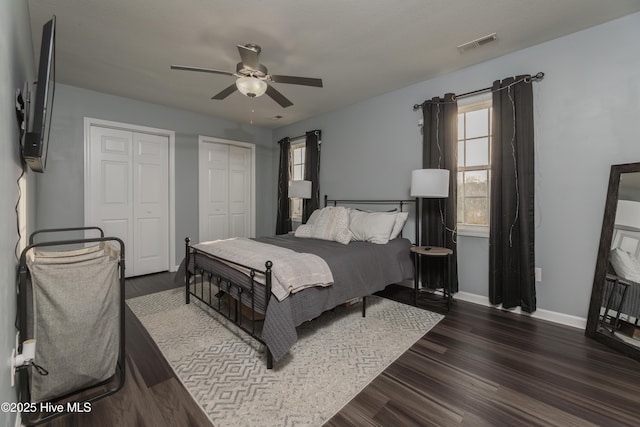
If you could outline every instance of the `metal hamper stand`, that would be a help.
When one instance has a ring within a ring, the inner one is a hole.
[[[125,246],[121,239],[114,237],[104,237],[104,231],[98,227],[78,227],[74,228],[44,229],[30,234],[29,245],[22,251],[19,263],[18,312],[17,326],[19,330],[19,345],[18,350],[22,352],[23,342],[28,338],[28,316],[34,313],[28,313],[29,306],[28,296],[32,291],[31,273],[27,264],[28,252],[33,249],[43,247],[106,242],[117,242],[120,248],[118,256],[117,268],[119,268],[119,293],[118,300],[119,328],[117,364],[113,375],[106,380],[75,390],[70,390],[66,393],[45,402],[32,402],[30,376],[27,368],[36,369],[39,374],[49,375],[45,368],[51,369],[56,367],[41,367],[37,365],[37,359],[17,368],[17,375],[19,400],[28,411],[22,411],[22,421],[27,427],[47,422],[56,417],[73,412],[84,412],[93,402],[115,393],[123,387],[125,379],[125,336],[124,313],[125,257]],[[57,240],[38,243],[34,243],[34,238],[37,234],[79,231],[92,231],[99,231],[100,237],[69,240]],[[73,304],[73,295],[69,295],[69,305]],[[43,408],[53,408],[49,411],[39,411]],[[37,327],[34,321],[33,330]]]

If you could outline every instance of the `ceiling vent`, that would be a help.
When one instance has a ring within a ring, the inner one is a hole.
[[[496,33],[491,34],[487,35],[471,41],[458,46],[459,52],[465,52],[477,48],[494,41],[498,39]]]

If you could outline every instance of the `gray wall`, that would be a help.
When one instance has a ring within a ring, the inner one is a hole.
[[[3,362],[0,371],[0,402],[11,402],[16,400],[15,390],[10,387],[10,360],[11,350],[15,347],[16,283],[17,264],[14,251],[18,238],[16,230],[16,214],[14,209],[18,196],[16,181],[20,175],[20,161],[18,143],[19,135],[14,108],[15,89],[22,88],[26,80],[34,82],[34,62],[30,24],[27,1],[0,0],[0,101],[0,167],[0,237],[0,336],[0,358]],[[15,414],[0,411],[0,426],[14,426]],[[22,194],[22,200],[34,199],[27,194]],[[31,174],[27,172],[27,180],[32,181]],[[33,189],[30,182],[26,188]],[[31,229],[27,223],[26,228]]]
[[[640,117],[640,55],[635,54],[640,36],[640,13],[448,74],[274,131],[274,141],[312,129],[322,129],[321,192],[337,198],[408,198],[410,170],[421,167],[421,137],[418,122],[422,112],[412,110],[413,105],[446,92],[462,93],[490,86],[494,80],[519,74],[543,71],[546,75],[542,82],[534,84],[536,148],[536,264],[543,269],[542,282],[537,285],[538,308],[586,318],[594,271],[609,173],[611,164],[640,161],[637,124]],[[459,248],[461,291],[488,296],[488,239],[460,236]]]
[[[184,256],[184,237],[198,238],[198,135],[204,135],[242,141],[256,144],[256,231],[257,235],[273,234],[275,221],[273,153],[272,130],[237,123],[167,107],[100,93],[58,83],[56,89],[49,156],[46,174],[38,177],[37,201],[38,205],[36,224],[38,228],[79,226],[84,223],[83,171],[84,165],[84,117],[94,118],[175,131],[176,211],[176,263]]]

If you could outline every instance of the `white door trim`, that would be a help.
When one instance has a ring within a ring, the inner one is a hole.
[[[256,185],[256,171],[255,167],[256,163],[256,148],[255,144],[239,141],[207,136],[200,135],[198,141],[198,152],[199,154],[202,146],[207,143],[214,143],[230,145],[249,149],[251,154],[251,191],[250,189],[251,206],[250,237],[256,237],[256,195],[255,191]],[[200,219],[203,214],[199,202],[198,214]],[[197,234],[200,236],[200,229]]]
[[[90,200],[89,189],[91,188],[90,181],[90,173],[89,168],[91,156],[90,132],[91,126],[97,126],[143,133],[166,136],[169,141],[169,163],[168,167],[169,181],[169,248],[169,267],[170,271],[177,271],[176,260],[175,213],[175,132],[170,130],[149,127],[125,123],[110,121],[88,117],[84,117],[84,208],[85,226],[86,224],[87,214],[90,210]]]

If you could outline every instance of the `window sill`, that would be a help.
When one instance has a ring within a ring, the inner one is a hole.
[[[489,238],[489,227],[485,226],[478,226],[458,225],[457,229],[457,233],[459,236],[470,237]]]

